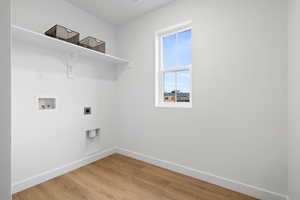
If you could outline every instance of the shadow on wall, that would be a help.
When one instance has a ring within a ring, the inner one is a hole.
[[[68,59],[71,57],[69,52],[59,52],[51,51],[51,49],[44,49],[37,46],[31,46],[25,43],[17,42],[19,43],[12,43],[12,67],[18,69],[30,70],[36,72],[38,76],[42,77],[44,73],[45,74],[52,75],[64,76],[71,79],[82,78],[86,78],[103,80],[108,81],[115,81],[117,78],[117,67],[110,63],[96,61],[91,59],[92,60],[83,59],[78,55],[74,54],[73,59]],[[72,66],[70,76],[67,75],[67,63]]]

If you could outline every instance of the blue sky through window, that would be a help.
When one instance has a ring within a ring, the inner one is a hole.
[[[164,75],[164,92],[171,93],[169,92],[175,91],[176,83],[175,84],[176,78],[176,72],[165,72]]]
[[[165,72],[164,75],[164,92],[170,93],[171,92],[176,90],[176,89],[180,91],[181,92],[190,92],[190,75],[191,75],[190,71],[186,70],[182,71],[174,72]],[[177,85],[176,83],[176,78],[177,80]],[[176,87],[177,86],[177,89]]]
[[[177,39],[176,34],[163,38],[163,58],[164,68],[166,69],[174,67],[177,65],[176,57],[177,53]]]
[[[163,64],[164,69],[169,69],[173,67],[181,67],[185,66],[192,65],[192,30],[188,30],[182,32],[176,33],[163,38]],[[169,92],[173,91],[177,89],[181,92],[190,92],[190,80],[191,72],[187,70],[183,71],[173,72],[166,72],[164,76],[164,91]],[[177,79],[177,84],[176,82]]]
[[[180,71],[176,72],[177,78],[177,90],[179,90],[181,92],[186,92],[184,93],[190,92],[190,71],[186,71],[188,70],[184,71]]]
[[[177,43],[178,55],[177,59],[178,61],[177,66],[184,66],[191,65],[192,63],[192,43],[191,39],[192,35],[191,30],[187,30],[189,31],[186,31],[178,33]]]

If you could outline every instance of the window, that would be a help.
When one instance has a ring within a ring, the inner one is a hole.
[[[156,107],[192,107],[192,31],[191,22],[187,23],[182,24],[157,32],[156,35],[156,84]]]

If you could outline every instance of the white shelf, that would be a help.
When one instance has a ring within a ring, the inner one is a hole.
[[[106,54],[88,49],[80,46],[47,36],[43,34],[32,31],[15,25],[12,25],[12,36],[13,40],[16,40],[25,42],[29,43],[33,45],[40,46],[44,48],[48,48],[54,51],[62,52],[67,53],[77,53],[81,56],[97,60],[98,61],[103,61],[114,64],[128,64],[129,62],[127,60]]]

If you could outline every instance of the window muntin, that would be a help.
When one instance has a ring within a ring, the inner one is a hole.
[[[177,107],[191,107],[192,103],[192,33],[191,23],[183,25],[180,25],[161,32],[157,33],[156,37],[157,51],[157,55],[156,80],[156,106]]]

